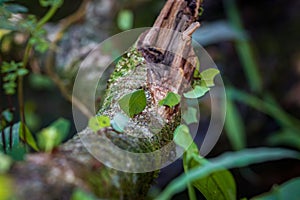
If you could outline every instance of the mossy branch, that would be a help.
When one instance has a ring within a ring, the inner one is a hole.
[[[137,89],[143,88],[147,94],[147,107],[142,113],[132,118],[127,129],[123,134],[108,128],[102,129],[96,134],[88,128],[84,130],[76,136],[61,146],[51,154],[41,153],[28,155],[24,162],[15,163],[8,173],[14,181],[14,195],[19,199],[70,199],[75,189],[80,188],[94,194],[98,197],[108,199],[144,199],[151,184],[157,176],[157,171],[142,173],[128,173],[112,169],[107,167],[92,156],[90,152],[95,153],[100,152],[102,157],[110,157],[112,162],[119,162],[119,158],[110,146],[105,145],[97,140],[99,135],[104,135],[120,148],[124,150],[138,153],[143,152],[152,152],[168,144],[173,138],[173,131],[178,123],[178,117],[180,113],[179,105],[171,109],[165,106],[159,106],[158,102],[170,91],[181,95],[190,83],[197,61],[191,45],[190,35],[199,25],[196,21],[201,0],[168,0],[153,26],[157,28],[167,28],[174,31],[167,34],[161,32],[149,31],[141,35],[132,54],[141,58],[134,68],[129,70],[125,75],[115,77],[108,87],[104,104],[99,112],[111,117],[116,113],[121,112],[118,102],[119,98],[128,93]],[[165,156],[158,160],[158,164],[174,156],[174,145],[164,151]],[[82,139],[88,141],[90,146],[89,153],[83,144]],[[160,68],[163,64],[170,66],[167,70]],[[183,33],[183,37],[178,37],[178,32]],[[128,159],[128,164],[137,164]],[[161,75],[166,81],[162,82]],[[164,73],[160,74],[162,69]]]

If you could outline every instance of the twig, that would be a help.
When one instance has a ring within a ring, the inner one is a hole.
[[[64,97],[76,107],[86,116],[89,118],[93,116],[90,110],[77,98],[71,95],[68,89],[65,85],[63,81],[56,73],[54,69],[54,62],[55,58],[53,50],[49,50],[52,52],[49,52],[46,61],[46,72],[47,74],[57,86]],[[78,10],[73,14],[62,20],[60,24],[60,29],[56,34],[52,43],[52,46],[56,46],[56,45],[62,38],[64,33],[70,25],[80,20],[85,16],[88,3],[91,0],[84,0]]]

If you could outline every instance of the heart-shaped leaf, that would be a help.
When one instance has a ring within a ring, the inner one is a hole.
[[[140,113],[145,109],[146,105],[146,98],[144,90],[141,89],[125,95],[118,101],[120,107],[128,116],[132,118],[135,115]]]

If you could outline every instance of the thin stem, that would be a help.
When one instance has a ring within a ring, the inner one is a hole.
[[[6,143],[5,136],[4,127],[0,126],[2,127],[1,134],[3,146],[3,152],[6,153]],[[0,123],[2,123],[2,107],[1,103],[2,97],[2,91],[0,87]],[[0,83],[3,84],[1,83],[2,81],[2,77],[1,75]]]
[[[18,79],[18,101],[19,107],[20,119],[23,132],[25,132],[25,122],[26,124],[25,117],[24,102],[24,98],[23,81],[23,76],[19,76]],[[22,68],[26,68],[29,58],[32,47],[32,45],[28,43],[25,50],[22,63]],[[24,141],[26,144],[26,133],[24,136]]]
[[[37,25],[37,29],[43,28],[42,27],[43,25],[50,20],[50,19],[55,13],[60,6],[61,5],[53,5],[50,9],[40,20]]]
[[[20,76],[18,78],[18,99],[21,125],[24,133],[25,133],[25,119],[24,102],[24,97],[23,82],[23,78],[24,77]],[[40,30],[43,26],[55,13],[59,7],[60,5],[56,4],[58,5],[53,5],[45,15],[40,20],[37,24],[36,31]],[[32,44],[28,43],[27,43],[23,58],[22,63],[22,68],[26,68],[27,64],[28,64],[30,53],[32,49]],[[24,140],[26,144],[26,133],[24,136]]]

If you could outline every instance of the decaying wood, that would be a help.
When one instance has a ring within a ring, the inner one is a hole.
[[[127,173],[115,170],[107,167],[92,156],[90,152],[94,154],[100,152],[102,157],[112,157],[110,162],[119,162],[118,157],[110,147],[98,141],[98,136],[104,135],[120,148],[133,152],[152,152],[169,143],[172,139],[172,133],[177,123],[175,118],[180,114],[178,106],[174,109],[158,105],[158,101],[165,97],[168,91],[181,94],[186,90],[191,80],[197,61],[191,46],[190,36],[199,25],[196,21],[201,0],[168,0],[165,5],[155,23],[154,28],[141,35],[137,43],[137,50],[144,57],[144,61],[138,64],[135,69],[120,77],[110,84],[107,90],[106,99],[100,113],[113,117],[115,113],[122,112],[117,102],[124,95],[142,87],[148,95],[146,109],[140,114],[131,119],[124,133],[119,133],[111,129],[100,130],[97,135],[88,128],[80,133],[81,139],[88,141],[91,148],[87,151],[79,137],[75,137],[64,144],[51,154],[42,153],[29,155],[25,161],[14,164],[9,173],[13,179],[15,184],[13,189],[18,199],[70,199],[75,188],[80,188],[92,193],[101,198],[110,199],[143,199],[153,181],[157,175],[157,171],[144,173]],[[160,159],[161,162],[174,156],[172,148],[167,150],[166,157]],[[152,126],[163,129],[157,132]],[[129,159],[127,165],[135,164]]]

